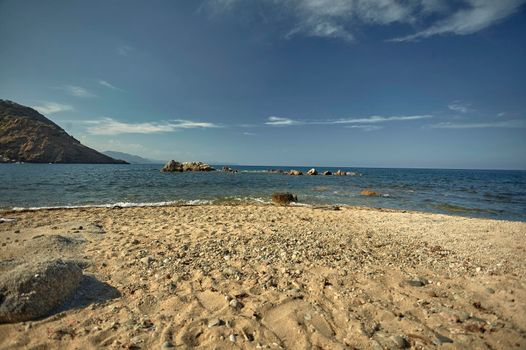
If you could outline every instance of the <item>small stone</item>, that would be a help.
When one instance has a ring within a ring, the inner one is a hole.
[[[403,349],[409,348],[410,344],[405,337],[397,335],[398,336],[395,336],[391,337],[391,339],[395,344],[398,348]]]
[[[236,336],[233,334],[232,334],[229,336],[229,340],[232,342],[236,342]]]
[[[175,348],[174,344],[173,343],[169,341],[165,341],[161,346],[161,349],[170,349]]]
[[[430,283],[429,282],[427,279],[418,277],[420,278],[405,281],[407,284],[414,287],[422,287]]]
[[[453,343],[453,340],[448,337],[438,334],[435,340],[434,341],[435,344],[440,345],[446,343]]]
[[[131,243],[135,245],[140,243],[140,241],[136,239],[134,239],[134,241],[133,239]]]
[[[208,323],[208,328],[211,328],[216,326],[220,326],[222,323],[222,321],[218,318],[212,318],[214,319],[210,319]]]
[[[145,264],[148,264],[153,261],[153,258],[149,256],[143,258],[141,258],[140,261]]]
[[[495,292],[495,290],[491,288],[487,287],[489,288],[486,288],[486,292],[488,292],[490,294],[494,294]]]
[[[233,298],[234,299],[230,300],[229,304],[232,308],[236,308],[240,307],[240,304],[237,299]]]

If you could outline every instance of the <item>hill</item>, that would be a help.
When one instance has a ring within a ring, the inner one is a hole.
[[[122,152],[114,151],[107,150],[109,151],[103,151],[102,153],[115,159],[118,159],[123,160],[131,164],[162,164],[165,162],[163,161],[155,160],[144,158],[139,156],[126,153]]]
[[[0,100],[0,162],[6,163],[11,162],[56,163],[84,163],[107,164],[127,164],[122,160],[117,160],[88,147],[83,145],[60,127],[35,110],[8,100]]]

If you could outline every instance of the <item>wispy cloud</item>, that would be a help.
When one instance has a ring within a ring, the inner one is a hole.
[[[86,98],[92,97],[96,97],[96,95],[90,92],[86,89],[82,87],[78,86],[70,85],[64,85],[63,88],[66,92],[73,96],[77,97]]]
[[[469,129],[492,128],[526,128],[526,120],[509,120],[507,121],[495,121],[485,122],[463,123],[443,122],[427,126],[428,128],[443,129]]]
[[[131,46],[127,45],[118,45],[116,49],[117,53],[122,56],[129,56],[129,55],[133,50],[133,48]]]
[[[105,80],[98,80],[97,82],[101,85],[110,89],[115,90],[123,90],[117,87]]]
[[[131,123],[122,122],[111,118],[104,118],[104,119],[86,122],[91,125],[87,129],[88,133],[96,135],[106,135],[129,134],[149,134],[171,132],[181,129],[208,128],[216,128],[221,127],[213,123],[184,120],[180,120],[153,122]]]
[[[390,122],[395,122],[412,121],[432,118],[432,115],[413,115],[391,116],[382,116],[374,115],[369,117],[357,118],[348,118],[328,120],[300,120],[282,117],[270,116],[265,124],[272,126],[283,126],[306,125],[337,125],[360,124],[374,124]],[[367,126],[358,126],[357,128],[367,129]],[[369,127],[370,131],[373,128]]]
[[[463,35],[475,33],[492,25],[515,13],[526,0],[459,0],[454,3],[447,0],[413,0],[409,1],[393,0],[253,0],[275,9],[272,13],[278,13],[269,21],[277,21],[284,18],[294,18],[288,23],[295,23],[284,35],[287,39],[298,35],[341,39],[349,42],[354,40],[354,32],[361,32],[360,27],[367,26],[385,26],[395,24],[403,24],[413,26],[420,25],[426,28],[418,32],[389,40],[397,42],[414,40],[442,34],[450,34]],[[242,0],[208,0],[208,7],[215,15],[236,9],[246,9]],[[258,10],[265,7],[257,5]]]
[[[359,129],[361,130],[368,131],[372,131],[379,130],[383,128],[383,126],[377,125],[346,125],[345,128]]]
[[[267,122],[265,122],[266,125],[279,126],[283,126],[298,125],[303,123],[289,118],[278,117],[274,116],[270,116]]]
[[[330,124],[372,124],[388,122],[403,121],[410,121],[426,119],[433,118],[433,115],[414,115],[392,116],[382,116],[374,115],[369,117],[363,118],[355,118],[341,119],[332,121],[322,122],[317,123]]]
[[[472,111],[471,106],[470,104],[459,101],[454,101],[448,105],[448,109],[449,109],[455,112],[463,113],[467,113],[471,111]]]
[[[39,105],[33,106],[31,107],[35,109],[39,112],[46,115],[62,112],[69,111],[73,111],[74,107],[70,105],[62,104],[54,102],[45,102]]]
[[[488,27],[502,20],[518,11],[519,7],[526,1],[524,0],[465,0],[463,7],[449,16],[438,21],[426,29],[413,34],[393,39],[391,41],[399,42],[404,41],[411,41],[436,35],[447,34],[466,35],[475,33]]]

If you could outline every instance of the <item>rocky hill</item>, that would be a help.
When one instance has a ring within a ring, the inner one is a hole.
[[[23,162],[46,163],[85,163],[108,164],[126,164],[127,162],[115,159],[83,145],[60,127],[33,109],[7,100],[0,100],[0,162]]]

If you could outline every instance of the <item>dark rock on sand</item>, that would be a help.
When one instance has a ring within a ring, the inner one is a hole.
[[[297,196],[296,196],[291,193],[285,192],[287,193],[274,193],[272,196],[272,201],[277,204],[288,204],[292,202],[297,202]]]
[[[45,316],[65,302],[72,295],[79,285],[83,275],[81,269],[75,262],[57,260],[23,263],[4,273],[0,277],[0,323],[18,322],[32,320]]]

